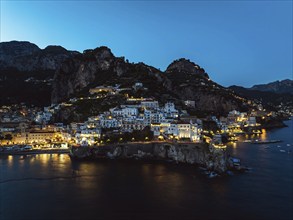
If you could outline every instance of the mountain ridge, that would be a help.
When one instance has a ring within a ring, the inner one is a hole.
[[[92,49],[85,50],[81,53],[74,51],[68,51],[64,48],[60,46],[49,46],[42,50],[37,46],[28,42],[13,42],[0,43],[0,91],[4,91],[6,99],[13,100],[16,102],[25,101],[34,103],[35,99],[43,101],[43,105],[49,104],[48,97],[51,97],[52,103],[59,103],[75,96],[80,93],[88,93],[89,89],[94,87],[103,85],[108,86],[118,84],[122,87],[132,87],[135,82],[142,82],[146,89],[129,95],[138,96],[153,97],[162,102],[172,99],[177,104],[184,107],[184,101],[190,101],[194,102],[194,111],[209,112],[216,114],[223,114],[235,109],[242,110],[248,108],[247,100],[237,95],[232,91],[212,81],[204,69],[197,64],[185,58],[182,58],[172,61],[165,71],[161,71],[154,67],[141,63],[131,63],[123,57],[115,57],[110,48],[103,46]],[[40,97],[38,93],[39,89],[43,89],[44,95]],[[17,89],[13,84],[17,81]],[[20,89],[22,89],[21,95],[19,93]],[[11,98],[11,94],[15,95]]]
[[[253,90],[255,90],[267,92],[273,92],[281,94],[285,93],[289,93],[293,95],[293,80],[287,79],[283,79],[285,80],[279,80],[265,84],[259,84],[255,85],[248,89]]]
[[[62,47],[54,45],[50,45],[43,49],[41,49],[36,45],[27,41],[13,41],[9,42],[0,42],[0,70],[4,70],[10,68],[15,69],[18,71],[32,71],[51,70],[55,71],[60,65],[64,60],[77,54],[77,51],[69,51]]]
[[[195,110],[220,113],[226,113],[234,109],[241,109],[247,107],[245,102],[240,98],[234,95],[232,92],[211,80],[203,68],[189,60],[183,58],[173,61],[164,72],[154,67],[141,63],[130,63],[123,57],[115,57],[109,48],[103,46],[92,50],[87,50],[76,56],[63,62],[59,70],[57,70],[53,83],[52,96],[52,103],[59,103],[75,96],[73,95],[80,92],[86,92],[91,88],[98,86],[111,86],[118,84],[124,88],[132,87],[135,82],[142,82],[146,90],[140,92],[140,96],[147,97],[153,97],[162,102],[171,99],[178,103],[188,100],[195,103]],[[139,94],[131,94],[135,96]]]

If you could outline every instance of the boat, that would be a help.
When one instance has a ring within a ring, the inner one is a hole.
[[[218,176],[218,174],[216,172],[212,171],[208,173],[208,178],[213,178]]]
[[[283,150],[280,150],[280,152],[285,153],[287,151]]]
[[[241,162],[239,158],[231,157],[229,158],[233,165],[235,166],[239,166],[241,163]]]
[[[253,144],[265,144],[276,143],[281,142],[281,140],[254,140],[250,142]]]
[[[251,143],[253,141],[251,140],[245,140],[242,142],[247,143]]]

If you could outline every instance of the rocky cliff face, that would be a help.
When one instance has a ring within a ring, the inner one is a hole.
[[[10,68],[15,69],[19,71],[26,71],[47,70],[51,70],[55,71],[65,59],[66,59],[78,53],[77,52],[69,51],[60,46],[49,46],[42,50],[34,44],[28,42],[12,41],[10,42],[6,42],[0,43],[0,69],[6,69]]]
[[[12,41],[10,42],[4,42],[0,43],[0,104],[11,104],[23,102],[30,104],[38,105],[42,106],[50,104],[51,92],[51,82],[55,72],[60,66],[63,61],[78,54],[77,52],[69,51],[60,46],[49,46],[44,49],[41,49],[34,44],[27,42]]]
[[[128,66],[122,58],[115,58],[110,49],[106,47],[101,47],[94,50],[87,50],[82,54],[66,61],[62,63],[60,68],[55,75],[52,93],[52,102],[57,103],[84,89],[85,88],[90,85],[100,85],[104,83],[110,82],[111,80],[115,81],[115,77],[119,77],[128,71]]]
[[[9,58],[10,59],[14,59],[16,57],[23,56],[27,56],[31,55],[36,52],[40,51],[40,48],[36,45],[29,42],[24,42],[26,41],[21,42],[17,41],[13,41],[9,42],[6,42],[0,43],[0,59],[1,61],[10,62]]]
[[[51,103],[57,103],[67,100],[80,94],[87,94],[89,89],[101,85],[112,85],[119,84],[123,87],[131,88],[135,82],[142,82],[146,89],[130,95],[137,96],[154,97],[161,102],[165,102],[170,99],[174,100],[177,105],[182,105],[185,100],[195,101],[196,105],[194,110],[221,113],[225,113],[233,109],[240,109],[244,106],[242,101],[230,91],[210,80],[208,75],[202,67],[186,59],[182,58],[171,63],[164,72],[143,63],[130,63],[122,57],[115,57],[109,48],[105,47],[100,47],[93,50],[85,50],[82,54],[77,52],[69,51],[59,46],[49,46],[42,50],[37,46],[28,42],[23,42],[14,41],[8,42],[0,43],[0,97],[4,104],[9,103],[30,102],[34,104],[40,103],[48,106],[50,92],[51,94]],[[54,74],[54,79],[51,83],[51,81]]]
[[[189,60],[184,58],[180,58],[180,59],[173,61],[167,68],[165,72],[168,73],[172,73],[174,72],[182,74],[190,74],[200,76],[207,78],[209,78],[208,74],[205,71],[205,70],[198,65],[193,62],[192,62]]]
[[[152,160],[173,161],[177,163],[190,164],[203,166],[210,170],[218,171],[216,172],[223,173],[229,168],[228,159],[225,151],[221,150],[214,149],[209,147],[205,144],[175,144],[166,143],[136,144],[129,144],[121,144],[96,147],[92,148],[88,147],[73,147],[71,150],[71,155],[73,158],[82,159],[88,158],[97,159],[105,158],[116,159],[145,159]]]
[[[227,112],[234,109],[241,109],[246,108],[242,105],[246,104],[239,97],[235,96],[231,90],[227,89],[216,83],[211,80],[205,70],[198,65],[185,59],[181,58],[182,59],[177,60],[170,64],[165,72],[167,77],[172,83],[169,89],[179,96],[183,100],[190,100],[195,101],[195,108],[200,111],[205,111],[218,113],[222,113]]]
[[[234,96],[232,92],[213,82],[203,68],[196,64],[188,60],[182,58],[171,63],[168,67],[165,72],[160,71],[154,67],[148,66],[143,63],[134,64],[126,62],[123,58],[118,58],[114,56],[109,48],[105,47],[101,47],[93,50],[87,50],[82,54],[66,61],[62,63],[61,68],[56,72],[53,85],[52,98],[52,102],[55,103],[65,100],[79,92],[86,91],[93,87],[100,85],[112,85],[119,84],[123,87],[130,87],[136,82],[142,82],[147,89],[142,95],[149,97],[154,97],[160,101],[164,102],[168,99],[172,99],[179,103],[185,100],[192,100],[196,102],[196,109],[201,111],[222,112],[227,112],[234,109],[240,109],[244,102]]]

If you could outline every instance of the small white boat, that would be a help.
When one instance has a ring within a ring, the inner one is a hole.
[[[287,151],[283,150],[280,150],[280,152],[285,153]]]
[[[253,141],[251,140],[245,140],[242,142],[247,143],[251,143]]]
[[[280,148],[282,146],[279,145],[276,147]]]
[[[211,171],[208,175],[208,178],[213,178],[218,176],[218,174],[212,171],[212,173]]]
[[[292,146],[289,144],[287,144],[287,146]]]

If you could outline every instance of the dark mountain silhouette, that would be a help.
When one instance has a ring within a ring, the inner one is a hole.
[[[50,105],[51,90],[51,86],[54,75],[56,71],[64,60],[78,54],[78,52],[72,51],[68,51],[60,46],[49,46],[42,50],[34,44],[24,41],[13,41],[9,42],[4,42],[0,43],[0,104],[7,104],[23,102],[31,104],[42,105]]]
[[[293,80],[288,79],[284,79],[286,80],[277,81],[266,84],[255,85],[250,88],[252,90],[256,90],[266,92],[272,92],[281,94],[288,93],[293,95]]]

